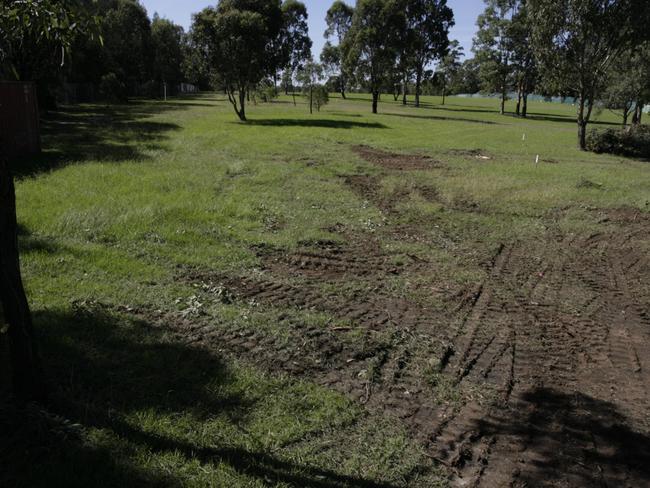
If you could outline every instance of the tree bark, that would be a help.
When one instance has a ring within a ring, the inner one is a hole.
[[[30,311],[21,276],[17,236],[18,232],[16,213],[14,184],[4,155],[0,153],[0,302],[8,329],[7,334],[10,352],[12,379],[14,394],[21,401],[46,401],[47,393],[41,363],[36,343]]]
[[[587,128],[593,108],[593,97],[589,97],[587,101],[584,93],[580,98],[580,102],[578,106],[578,142],[580,150],[586,150],[586,140]]]
[[[422,79],[422,74],[421,70],[418,70],[416,74],[415,96],[415,107],[418,108],[420,107],[420,98]]]
[[[500,114],[503,115],[505,114],[506,91],[505,86],[505,84],[502,89],[501,99],[500,110]]]
[[[373,91],[372,96],[372,113],[377,115],[378,111],[379,91]]]
[[[446,91],[446,83],[447,85],[446,74],[443,79],[442,92],[442,103],[443,107],[445,105]]]
[[[245,104],[248,97],[249,102],[250,100],[249,94],[248,90],[242,89],[240,89],[239,94],[239,99],[240,105],[238,113],[238,115],[241,121],[246,121],[245,106]]]
[[[402,93],[402,105],[406,106],[407,104],[408,83],[406,74],[405,74],[403,80],[402,86],[403,84]]]
[[[632,124],[633,126],[637,126],[641,124],[644,105],[644,103],[640,101],[637,101],[636,104],[632,119]]]
[[[516,107],[516,115],[519,116],[521,115],[521,109],[523,94],[523,84],[521,81],[518,86],[518,97]]]
[[[522,112],[521,115],[524,118],[528,117],[527,116],[527,107],[528,93],[524,91],[523,98]]]

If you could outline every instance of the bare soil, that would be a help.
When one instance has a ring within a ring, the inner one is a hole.
[[[369,411],[382,412],[402,421],[426,449],[433,461],[446,467],[451,487],[650,487],[650,257],[647,252],[650,235],[650,216],[634,208],[594,211],[600,232],[587,235],[563,234],[550,215],[544,225],[547,230],[532,242],[504,242],[485,266],[485,279],[460,293],[449,294],[444,311],[431,309],[411,297],[395,294],[390,280],[426,276],[432,286],[438,285],[436,268],[421,257],[388,254],[374,237],[342,235],[343,242],[309,242],[289,253],[276,249],[258,248],[262,270],[243,275],[225,275],[199,269],[180,269],[179,278],[224,301],[234,300],[277,312],[277,324],[284,332],[282,337],[265,330],[235,330],[215,324],[213,319],[170,312],[138,311],[188,343],[229,353],[271,371],[298,375],[337,390],[364,404]],[[390,214],[402,195],[380,196],[378,177],[356,176],[345,179],[352,189]],[[355,150],[368,160],[392,170],[419,169],[434,163],[417,155],[410,159],[359,146]],[[299,317],[304,311],[324,314],[332,319],[325,325],[311,325]],[[419,230],[395,228],[391,235],[408,239]],[[423,196],[437,201],[435,189],[423,190]]]
[[[359,145],[352,148],[355,153],[365,160],[371,163],[388,170],[406,171],[413,170],[424,170],[441,166],[440,162],[433,159],[428,156],[423,155],[405,154],[391,153],[367,146],[363,145]]]

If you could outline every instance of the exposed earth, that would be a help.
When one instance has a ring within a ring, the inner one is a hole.
[[[239,301],[280,310],[296,309],[329,316],[328,327],[305,324],[290,314],[278,314],[286,336],[217,327],[199,312],[192,314],[146,310],[136,311],[149,321],[173,330],[179,341],[248,359],[268,371],[302,376],[343,393],[371,409],[401,419],[433,460],[446,468],[451,487],[650,487],[650,261],[647,251],[650,229],[649,216],[631,208],[593,210],[600,232],[566,232],[557,222],[565,208],[541,217],[543,231],[533,240],[502,242],[482,264],[485,280],[463,290],[446,289],[438,284],[436,267],[421,256],[387,251],[376,234],[352,234],[344,228],[334,229],[341,238],[335,241],[304,242],[298,250],[289,252],[268,247],[255,249],[262,267],[243,275],[186,267],[178,268],[178,279],[193,284],[201,296],[226,302]],[[393,240],[427,241],[422,230],[433,224],[425,219],[406,227],[392,223],[402,200],[412,192],[452,210],[483,212],[471,202],[444,202],[434,188],[421,185],[382,191],[378,176],[361,174],[344,178],[353,191],[382,210],[387,220],[380,234]],[[387,174],[445,166],[424,156],[391,154],[360,145],[353,150]],[[390,285],[392,279],[403,280],[413,292],[412,298],[394,294]],[[443,307],[432,307],[418,297],[431,293],[441,296]],[[469,159],[490,159],[477,150],[466,154]]]

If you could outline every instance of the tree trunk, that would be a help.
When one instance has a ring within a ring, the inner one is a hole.
[[[518,98],[516,108],[516,115],[519,116],[521,115],[521,109],[522,101],[523,95],[522,97],[523,88],[523,84],[521,81],[518,86]]]
[[[406,106],[408,104],[407,103],[408,83],[406,75],[405,75],[403,79],[402,98],[402,105]]]
[[[503,115],[505,114],[505,110],[506,94],[505,85],[504,85],[502,90],[501,99],[500,110],[500,114]]]
[[[624,128],[627,127],[628,123],[629,113],[630,113],[631,107],[626,104],[623,110],[623,126]]]
[[[247,98],[250,102],[250,94],[248,90],[240,90],[239,93],[239,98],[240,106],[239,108],[238,115],[241,121],[246,121],[245,106],[245,105]]]
[[[341,74],[340,81],[340,92],[343,100],[344,99],[345,100],[346,99],[345,80],[343,76]]]
[[[309,101],[310,114],[313,114],[313,85],[310,84]]]
[[[14,185],[4,155],[0,153],[0,302],[8,328],[7,334],[10,354],[13,388],[16,398],[22,401],[45,401],[47,394],[42,369],[35,338],[30,311],[21,277],[17,236],[17,226]]]
[[[379,91],[373,91],[372,96],[372,113],[377,115],[378,111]]]
[[[446,84],[447,80],[446,79],[446,74],[444,78],[443,77],[442,94],[442,105],[445,105],[446,91]]]
[[[527,116],[527,105],[528,93],[524,91],[523,98],[522,112],[521,115],[524,118],[528,117]]]
[[[632,119],[632,124],[633,126],[637,126],[641,124],[643,111],[644,103],[637,101],[636,104]]]
[[[591,98],[588,102],[585,98],[584,91],[580,98],[580,102],[578,106],[578,117],[577,121],[578,125],[578,138],[579,148],[582,150],[586,150],[586,141],[587,127],[591,114],[593,107],[593,101]],[[585,114],[585,106],[587,106],[587,110]]]
[[[420,98],[422,79],[422,74],[421,70],[418,70],[416,74],[415,96],[415,107],[419,108],[420,106]]]

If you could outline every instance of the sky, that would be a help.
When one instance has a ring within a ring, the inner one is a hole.
[[[479,14],[484,8],[484,0],[448,0],[448,5],[453,9],[456,23],[450,34],[450,39],[457,39],[464,48],[466,55],[471,55],[472,38],[476,29],[476,20]],[[204,0],[140,0],[147,10],[151,18],[156,11],[161,17],[168,18],[188,30],[191,23],[191,15],[207,6],[216,4],[215,0],[208,1]],[[314,57],[318,58],[324,42],[323,34],[326,28],[324,19],[327,11],[333,0],[303,0],[308,9],[310,34],[314,44],[313,49]],[[355,0],[346,0],[351,5],[355,4]]]

